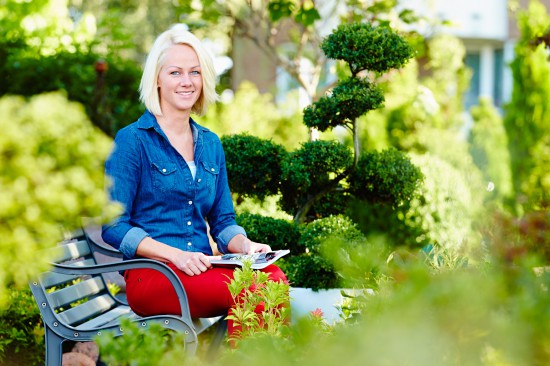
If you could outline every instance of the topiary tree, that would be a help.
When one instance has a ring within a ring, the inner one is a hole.
[[[341,81],[330,93],[304,109],[304,123],[309,127],[325,131],[342,125],[351,132],[353,139],[353,162],[347,162],[342,159],[338,166],[332,163],[332,169],[339,169],[341,173],[331,175],[330,179],[317,189],[311,190],[304,197],[305,202],[295,215],[295,221],[300,222],[307,221],[308,210],[327,194],[334,191],[344,191],[355,198],[364,199],[369,197],[360,194],[373,188],[367,182],[368,178],[364,180],[356,179],[368,172],[360,170],[370,164],[366,161],[375,159],[378,153],[374,152],[364,157],[363,163],[359,165],[361,149],[359,145],[358,118],[370,111],[381,107],[384,101],[383,93],[373,80],[374,76],[402,66],[412,57],[413,51],[409,44],[400,36],[387,27],[361,23],[339,25],[321,44],[321,48],[328,58],[339,60],[348,66],[350,75],[347,79]],[[385,174],[389,171],[370,171],[371,176],[384,176],[385,185],[376,187],[379,195],[375,198],[386,197],[391,205],[398,205],[407,197],[392,193],[385,192],[385,188],[409,186],[411,192],[422,175],[405,156],[396,151],[385,155],[385,160],[402,174]],[[375,164],[370,166],[382,168]]]
[[[296,223],[303,223],[332,214],[342,213],[351,198],[377,202],[381,200],[395,207],[410,197],[422,175],[406,156],[396,150],[380,153],[372,152],[360,159],[361,148],[359,142],[357,119],[368,112],[382,106],[384,99],[382,90],[371,80],[374,76],[405,64],[412,57],[413,51],[404,39],[387,27],[359,23],[341,25],[320,44],[327,57],[345,62],[349,69],[349,76],[343,80],[328,94],[304,109],[304,123],[309,127],[324,131],[340,126],[347,128],[353,135],[353,156],[345,145],[335,141],[312,141],[303,144],[301,148],[289,154],[288,158],[278,160],[283,174],[278,182],[281,195],[280,205],[283,210],[293,215]],[[266,185],[262,180],[238,180],[239,185],[230,181],[235,192],[247,191],[261,198],[273,191],[266,191],[259,195],[256,187]],[[238,166],[257,165],[258,154],[243,154],[241,150],[234,155],[241,160],[228,163],[229,173]],[[236,135],[224,139],[224,146],[230,157],[230,151],[242,135]],[[265,179],[271,181],[274,161],[269,163]],[[248,173],[239,169],[239,175]]]
[[[344,61],[347,65],[351,74],[349,78],[340,82],[332,91],[330,95],[325,96],[304,110],[304,123],[309,127],[317,128],[322,131],[342,125],[352,131],[354,146],[354,164],[356,165],[360,155],[359,136],[357,130],[357,118],[365,114],[369,111],[381,107],[384,101],[383,92],[369,78],[366,73],[383,73],[395,68],[400,68],[412,57],[413,53],[411,46],[401,37],[389,28],[380,26],[376,27],[368,23],[342,24],[321,43],[321,48],[327,57],[331,59]]]
[[[358,118],[370,111],[382,106],[384,99],[383,91],[376,85],[375,78],[393,68],[401,67],[412,57],[413,51],[404,39],[388,27],[359,23],[341,25],[320,44],[325,55],[347,65],[349,72],[345,79],[340,81],[334,89],[304,110],[304,125],[324,131],[343,125],[352,135],[353,152],[341,142],[320,140],[306,142],[298,149],[285,155],[281,153],[278,146],[266,140],[263,144],[247,135],[233,135],[222,139],[227,156],[229,181],[233,192],[263,198],[274,193],[272,183],[277,183],[280,207],[294,217],[294,223],[300,226],[323,225],[321,220],[345,213],[350,201],[360,201],[364,204],[380,203],[396,208],[411,198],[423,175],[407,156],[395,149],[380,152],[372,151],[361,156],[358,133]],[[319,239],[325,238],[325,232],[315,231],[310,235],[305,235],[306,229],[302,234],[301,242],[306,241],[310,244],[292,243],[293,256],[285,258],[285,269],[292,285],[315,287],[333,287],[339,283],[339,278],[330,264],[318,250],[309,247]],[[327,232],[339,236],[346,235],[353,230],[350,225],[337,228],[342,222],[338,222]],[[277,153],[264,153],[268,151],[277,151]]]

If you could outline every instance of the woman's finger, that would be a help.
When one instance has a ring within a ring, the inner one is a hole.
[[[182,271],[189,276],[193,276],[194,274],[194,273],[190,268],[189,266],[185,266],[181,268]]]
[[[204,268],[203,272],[213,267],[209,260],[207,256],[203,255],[199,257],[200,263],[201,263],[205,266],[205,270]]]
[[[265,244],[254,243],[256,244],[254,250],[255,248],[255,252],[263,253],[271,251],[271,249],[269,245]]]

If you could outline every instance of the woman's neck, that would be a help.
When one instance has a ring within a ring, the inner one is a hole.
[[[185,160],[189,162],[194,160],[194,150],[193,135],[190,123],[190,119],[189,115],[182,117],[180,113],[177,117],[173,117],[164,114],[161,116],[156,116],[158,122],[171,144]]]
[[[190,123],[190,113],[181,113],[173,114],[165,113],[162,115],[157,115],[155,116],[159,124],[165,133],[173,134],[178,135],[189,133],[191,128]]]

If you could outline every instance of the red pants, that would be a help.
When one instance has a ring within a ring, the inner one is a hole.
[[[203,317],[226,316],[233,305],[234,301],[228,289],[227,285],[233,277],[233,268],[215,267],[199,275],[189,276],[170,263],[167,263],[180,279],[187,294],[190,310],[192,318]],[[141,316],[168,314],[181,315],[179,302],[174,289],[169,280],[158,271],[150,269],[134,269],[125,272],[126,292],[128,302],[133,311]],[[276,265],[270,265],[261,271],[268,273],[270,280],[287,282],[286,276]],[[228,321],[228,335],[234,335],[235,329],[232,321]],[[264,309],[259,308],[255,311],[259,313]]]

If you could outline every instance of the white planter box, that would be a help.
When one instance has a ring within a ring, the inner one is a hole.
[[[310,288],[290,288],[291,306],[291,321],[293,322],[302,317],[306,316],[317,309],[321,309],[323,313],[323,318],[330,324],[337,322],[342,320],[340,310],[336,307],[342,304],[344,298],[341,294],[342,290],[348,293],[353,293],[357,291],[353,289],[325,289],[315,291]]]

